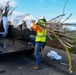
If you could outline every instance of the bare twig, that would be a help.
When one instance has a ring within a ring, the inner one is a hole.
[[[48,21],[48,23],[55,19],[65,15],[67,14],[63,14],[58,16],[54,18],[52,18],[52,19]]]
[[[71,17],[72,15],[71,13],[61,24]]]
[[[64,15],[66,5],[68,2],[68,0],[66,0],[65,5],[64,3],[63,13]],[[60,22],[63,17],[63,15],[60,20],[57,22]]]

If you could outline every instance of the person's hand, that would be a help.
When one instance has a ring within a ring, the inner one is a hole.
[[[33,25],[32,23],[31,26],[30,24],[28,29],[32,31]]]

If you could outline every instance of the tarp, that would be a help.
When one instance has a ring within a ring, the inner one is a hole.
[[[0,34],[3,34],[1,35],[6,36],[8,32],[9,23],[8,19],[9,18],[4,16],[2,17],[3,21],[4,32],[0,32]]]
[[[36,21],[36,19],[30,14],[24,14],[26,15],[21,15],[16,17],[15,19],[14,17],[13,23],[14,27],[17,27],[23,23],[23,21],[25,21],[28,29],[29,27],[30,29],[30,26],[33,20]]]
[[[47,55],[49,58],[58,60],[62,60],[62,56],[59,55],[56,51],[52,50],[50,50],[50,51]]]

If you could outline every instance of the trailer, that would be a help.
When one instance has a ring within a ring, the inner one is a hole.
[[[22,31],[22,32],[16,28],[12,25],[9,25],[8,32],[7,36],[5,37],[1,37],[0,40],[0,54],[5,54],[12,53],[21,52],[25,52],[27,54],[32,54],[34,51],[34,49],[32,45],[29,41],[29,35],[31,34],[35,35],[36,34],[32,31],[31,31],[27,28],[23,30]]]

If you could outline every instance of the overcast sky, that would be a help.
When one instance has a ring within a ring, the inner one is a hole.
[[[14,11],[11,18],[9,19],[11,20],[16,17],[16,16],[25,14],[29,13],[35,17],[37,20],[39,17],[40,16],[45,16],[46,19],[49,20],[59,15],[63,14],[63,11],[64,5],[66,1],[66,0],[9,0],[10,1],[12,2],[10,3],[12,7],[13,5],[13,7],[17,6],[17,7]],[[69,19],[69,20],[66,21],[69,22],[76,22],[76,11],[75,6],[76,4],[76,0],[68,0],[67,5],[66,3],[65,14],[67,14],[63,17],[63,21],[65,19],[72,13],[72,15]],[[7,1],[9,1],[7,0],[1,0],[0,2],[1,4]]]

